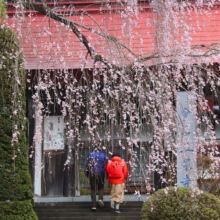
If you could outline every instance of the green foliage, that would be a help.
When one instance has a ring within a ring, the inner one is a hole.
[[[183,220],[188,219],[193,220],[220,219],[220,200],[212,194],[198,190],[194,190],[190,188],[183,187],[179,187],[175,189],[175,187],[171,187],[159,190],[152,195],[144,204],[142,210],[142,216],[144,220]]]
[[[23,61],[22,54],[19,49],[19,43],[14,33],[9,29],[1,24],[0,25],[0,212],[1,216],[0,219],[37,219],[37,217],[33,210],[33,199],[31,179],[28,169],[28,161],[26,135],[26,118],[25,120],[26,112],[25,83],[25,72],[23,66]]]
[[[85,175],[84,170],[84,169],[80,167],[79,172],[80,187],[80,195],[89,195],[90,193],[91,192],[87,189],[83,187],[83,185],[88,183],[88,180]]]
[[[0,0],[0,18],[6,19],[5,18],[6,14],[6,10],[4,2],[4,0]]]
[[[81,185],[80,187],[80,193],[81,197],[83,195],[89,195],[90,194],[90,190],[86,188],[83,188]]]
[[[25,201],[7,202],[0,202],[0,219],[3,220],[30,220],[37,219],[36,213],[33,210],[33,201],[31,200],[23,200]]]
[[[216,197],[220,198],[220,187],[216,190],[215,195]]]

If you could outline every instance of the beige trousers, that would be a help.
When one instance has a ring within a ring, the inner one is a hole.
[[[125,185],[124,183],[122,184],[111,184],[110,182],[110,200],[113,201],[117,202],[118,203],[122,203],[124,199],[124,189]]]

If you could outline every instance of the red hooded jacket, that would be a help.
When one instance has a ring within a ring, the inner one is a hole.
[[[123,184],[126,177],[127,177],[128,171],[127,166],[124,160],[121,159],[123,158],[116,156],[115,156],[110,160],[113,162],[115,161],[122,162],[122,177],[118,178],[109,177],[111,162],[109,161],[106,168],[106,172],[108,176],[108,182],[112,184]]]

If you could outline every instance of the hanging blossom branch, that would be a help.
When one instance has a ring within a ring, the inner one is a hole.
[[[91,47],[89,42],[85,36],[76,28],[75,24],[77,24],[77,23],[58,15],[58,14],[53,12],[49,7],[45,5],[47,3],[45,2],[42,4],[45,6],[41,6],[33,3],[27,2],[24,1],[23,4],[24,7],[28,9],[33,10],[33,9],[53,19],[62,23],[71,28],[72,31],[77,37],[84,45],[88,51],[89,54],[93,61],[95,62],[99,61],[106,65],[109,68],[113,68],[117,70],[118,70],[122,69],[113,64],[111,64],[102,56],[98,54],[95,54],[95,52],[93,48]],[[81,25],[80,25],[80,26],[84,27]]]
[[[198,126],[197,132],[198,136],[195,142],[195,148],[202,152],[213,154],[214,150],[204,149],[207,142],[202,135],[202,128],[204,121],[207,125],[206,131],[213,141],[215,136],[212,124],[207,114],[212,114],[208,107],[203,89],[209,84],[217,98],[216,73],[208,65],[219,53],[218,44],[200,45],[191,45],[190,26],[187,22],[188,11],[185,10],[184,2],[153,0],[150,5],[153,17],[154,33],[154,49],[150,55],[142,53],[136,54],[131,48],[134,33],[133,26],[140,21],[140,17],[136,20],[131,18],[138,16],[137,1],[128,1],[124,6],[121,16],[122,37],[129,37],[129,43],[123,43],[116,37],[106,34],[104,30],[93,17],[82,9],[81,14],[86,14],[97,26],[92,28],[67,18],[60,14],[58,10],[49,8],[45,1],[40,5],[28,2],[22,1],[24,8],[37,11],[69,27],[87,50],[86,58],[80,53],[80,57],[85,65],[88,54],[92,58],[93,64],[99,61],[105,65],[93,69],[91,74],[83,65],[80,81],[72,72],[64,68],[55,72],[52,78],[48,70],[44,69],[43,79],[38,75],[39,82],[35,86],[36,92],[33,97],[36,102],[42,102],[37,114],[43,113],[41,118],[50,114],[49,108],[50,104],[59,104],[62,110],[62,116],[68,119],[64,125],[66,129],[69,142],[77,140],[77,148],[82,143],[80,129],[87,130],[90,136],[88,141],[103,141],[108,147],[111,137],[110,126],[106,126],[113,122],[120,127],[117,136],[124,135],[124,141],[118,140],[118,146],[128,151],[132,158],[129,164],[134,176],[136,167],[135,161],[140,161],[135,152],[141,141],[140,135],[144,135],[144,140],[150,132],[141,133],[144,126],[152,127],[152,141],[150,151],[151,164],[143,169],[146,174],[145,184],[150,182],[148,178],[150,171],[157,171],[161,176],[161,182],[175,184],[176,169],[174,165],[178,149],[183,149],[188,146],[186,138],[178,142],[175,137],[179,128],[177,123],[181,122],[176,109],[177,95],[178,91],[192,91],[194,96],[189,98],[195,98],[202,113],[198,113],[196,103],[190,110],[195,113],[196,122]],[[88,39],[77,27],[83,28],[104,38],[107,42],[109,48],[103,47],[107,56],[98,55]],[[165,169],[172,170],[170,181],[162,176]],[[178,17],[173,9],[174,4],[180,4]],[[46,105],[41,99],[42,93],[46,99]],[[143,44],[139,44],[140,49],[148,47]],[[56,42],[51,42],[47,49],[53,51],[50,46]],[[110,4],[106,3],[106,8],[111,11]],[[177,39],[181,31],[183,38]],[[139,152],[146,153],[145,147]],[[183,134],[185,127],[180,125]],[[174,159],[168,162],[168,156]],[[39,141],[42,139],[39,133]],[[38,133],[42,132],[39,127]],[[126,62],[122,63],[124,57]],[[128,179],[131,179],[131,172]],[[77,10],[77,15],[81,12]]]
[[[99,62],[103,63],[108,69],[122,70],[122,68],[115,65],[106,60],[103,56],[95,53],[94,48],[90,44],[88,40],[75,26],[78,26],[95,33],[103,37],[108,40],[110,40],[121,47],[125,48],[129,52],[136,58],[135,61],[131,62],[125,69],[131,69],[135,62],[139,62],[144,65],[144,69],[148,69],[148,67],[152,67],[153,65],[146,65],[144,62],[151,60],[155,60],[161,57],[158,52],[156,52],[146,57],[142,57],[133,52],[133,50],[124,44],[119,41],[116,37],[109,35],[105,34],[103,30],[94,18],[83,9],[73,12],[68,16],[74,15],[78,15],[81,10],[81,14],[85,14],[91,18],[95,23],[101,31],[101,33],[93,28],[84,25],[69,19],[64,18],[62,14],[58,14],[48,7],[46,1],[42,0],[42,6],[34,3],[23,1],[23,6],[28,9],[33,10],[33,9],[53,19],[62,23],[71,28],[73,32],[82,43],[83,43],[91,57],[94,63]],[[218,49],[220,44],[216,43],[205,45],[204,44],[200,45],[191,45],[192,52],[184,55],[187,57],[191,57],[195,58],[204,57],[210,57],[214,55],[220,55],[220,49]],[[170,51],[170,53],[163,56],[164,58],[175,57],[183,51],[180,49]],[[171,60],[164,63],[156,63],[155,65],[161,65],[166,64],[175,64],[179,62],[176,60]],[[200,50],[197,49],[202,49],[202,51]],[[197,55],[195,52],[196,49]]]

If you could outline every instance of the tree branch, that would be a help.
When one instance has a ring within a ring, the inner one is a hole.
[[[27,2],[23,2],[23,6],[27,9],[31,10],[35,10],[53,19],[62,23],[71,28],[72,31],[77,37],[84,45],[87,49],[90,56],[95,63],[99,61],[101,62],[109,68],[113,68],[117,70],[118,70],[122,69],[120,68],[115,65],[109,63],[103,56],[96,54],[95,53],[94,49],[89,45],[89,41],[87,39],[75,26],[73,21],[67,19],[60,16],[55,13],[48,7],[46,9],[40,5],[33,3]]]
[[[101,32],[96,30],[92,28],[71,20],[63,17],[62,15],[58,14],[48,7],[45,1],[46,0],[42,0],[43,6],[33,3],[23,1],[23,6],[27,9],[34,10],[39,12],[53,19],[62,23],[71,28],[72,31],[83,44],[86,48],[90,56],[95,63],[99,61],[105,65],[109,69],[122,70],[122,68],[108,62],[102,55],[96,54],[94,48],[90,46],[89,42],[85,36],[79,31],[75,25],[83,28],[93,32],[103,37],[107,40],[110,40],[116,44],[120,45],[121,49],[124,48],[134,56],[137,59],[126,67],[126,69],[132,68],[136,61],[144,64],[145,68],[147,67],[144,63],[146,61],[159,58],[158,51],[150,55],[151,56],[142,57],[136,54],[128,47],[120,42],[116,37],[105,34],[100,26],[94,18],[85,11],[81,10],[83,15],[84,14],[88,15],[96,24],[101,31]],[[205,52],[201,54],[196,54],[190,53],[185,56],[196,58],[203,57],[208,57],[219,54],[220,52],[216,47],[220,45],[215,43],[216,44],[202,45],[192,45],[192,50],[196,50],[206,48]],[[171,60],[165,63],[158,63],[159,66],[165,64],[178,63],[178,61]],[[165,55],[164,58],[175,57],[174,53],[179,51],[174,49],[173,54]],[[78,14],[80,10],[75,13]],[[156,65],[150,65],[149,67]]]

